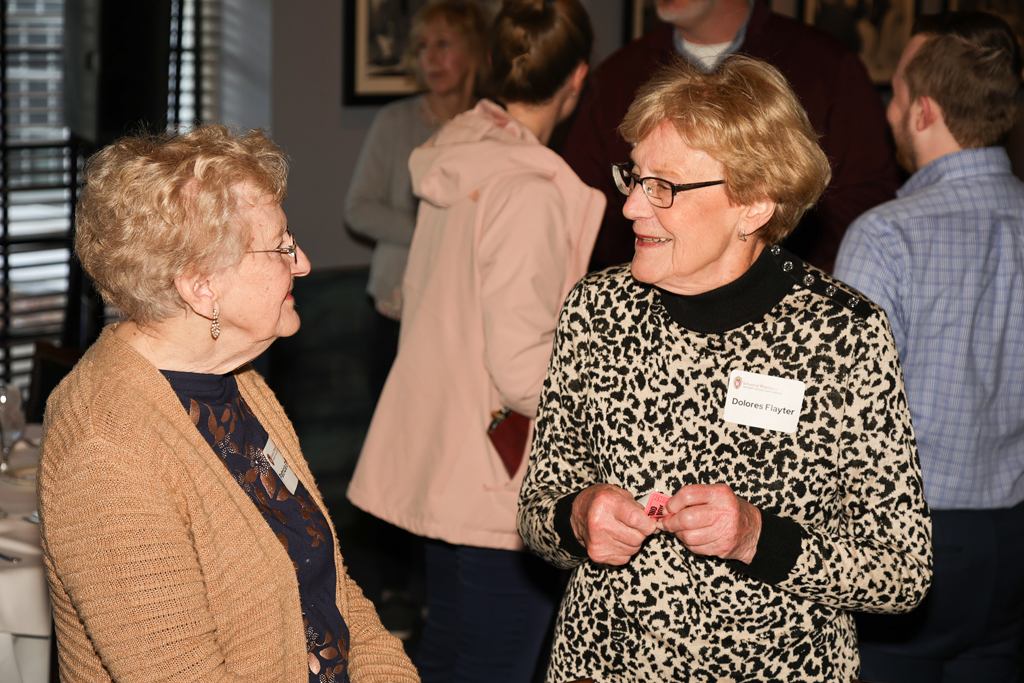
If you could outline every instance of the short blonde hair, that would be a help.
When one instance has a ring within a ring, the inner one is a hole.
[[[127,136],[96,153],[87,161],[84,172],[85,184],[76,208],[76,253],[84,269],[92,278],[105,301],[139,324],[150,324],[175,315],[186,306],[175,289],[174,280],[181,275],[210,273],[239,261],[251,242],[251,234],[234,220],[240,199],[251,203],[267,195],[279,204],[286,196],[287,161],[280,149],[259,130],[237,134],[222,126],[202,126],[184,135]]]
[[[776,68],[759,60],[737,54],[728,58],[712,72],[706,74],[679,57],[663,67],[638,93],[618,130],[627,142],[636,143],[647,137],[664,121],[670,121],[686,144],[707,154],[724,165],[726,195],[734,204],[745,205],[768,199],[776,204],[774,214],[757,234],[771,245],[779,242],[793,230],[804,213],[814,205],[830,181],[831,170],[805,112],[786,80]]]
[[[420,70],[418,57],[421,43],[427,26],[439,21],[444,23],[461,34],[466,43],[468,52],[476,67],[476,81],[473,89],[478,92],[488,84],[490,77],[490,67],[488,57],[488,43],[490,22],[483,9],[476,0],[435,0],[422,7],[413,17],[405,59],[408,66],[414,74],[420,88],[426,87]]]

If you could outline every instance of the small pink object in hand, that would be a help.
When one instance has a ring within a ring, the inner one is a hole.
[[[665,505],[670,497],[663,493],[654,490],[638,502],[644,506],[645,515],[653,519],[661,519],[665,514]]]

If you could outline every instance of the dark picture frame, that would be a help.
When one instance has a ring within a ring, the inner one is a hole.
[[[342,84],[343,105],[379,105],[420,92],[411,68],[405,59],[413,16],[430,0],[342,0],[344,8],[342,32],[343,57]],[[493,16],[500,6],[500,0],[477,0],[483,7],[488,16]]]
[[[342,28],[343,60],[343,105],[378,105],[416,93],[418,88],[404,58],[408,43],[411,18],[428,0],[342,0],[345,9]]]
[[[879,86],[889,86],[903,50],[910,37],[917,10],[916,0],[804,0],[804,21],[830,34],[847,44],[858,53],[873,82]]]

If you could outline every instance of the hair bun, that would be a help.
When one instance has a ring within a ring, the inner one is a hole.
[[[589,17],[579,0],[505,0],[492,28],[491,59],[494,79],[492,89],[495,97],[504,102],[542,103],[553,97],[581,62],[588,62],[593,43],[593,31]]]

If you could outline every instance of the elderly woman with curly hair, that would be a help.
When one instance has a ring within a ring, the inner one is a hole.
[[[39,495],[42,536],[56,629],[61,677],[63,682],[419,681],[401,643],[383,629],[371,605],[345,572],[334,531],[288,418],[261,377],[248,364],[279,337],[293,335],[300,326],[291,292],[294,278],[309,273],[309,263],[289,229],[281,204],[285,197],[287,164],[280,150],[259,131],[238,136],[221,127],[204,127],[182,136],[125,138],[90,158],[77,211],[76,253],[107,303],[117,307],[127,319],[108,328],[48,400],[41,451]]]
[[[629,160],[612,168],[636,236],[633,263],[589,276],[576,286],[562,310],[537,420],[529,470],[521,490],[518,527],[527,546],[558,566],[575,569],[560,611],[548,680],[771,681],[850,681],[859,670],[852,610],[899,612],[911,609],[922,600],[931,576],[930,523],[895,344],[884,312],[841,283],[777,246],[826,187],[830,169],[803,110],[782,75],[771,65],[735,56],[708,75],[682,62],[669,66],[639,92],[619,130],[635,145]]]

